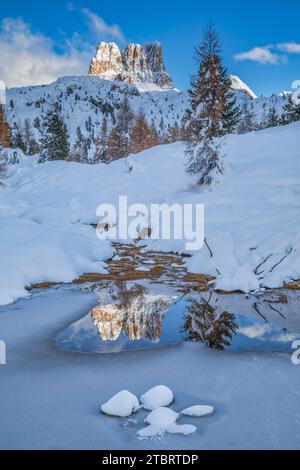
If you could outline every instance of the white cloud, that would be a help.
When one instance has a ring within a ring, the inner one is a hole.
[[[0,48],[1,52],[0,73],[0,79],[4,80],[8,87],[51,83],[59,77],[67,75],[81,75],[87,73],[88,65],[91,54],[91,50],[88,46],[77,48],[72,44],[72,40],[65,41],[63,53],[59,53],[55,50],[55,46],[52,40],[40,33],[34,32],[29,24],[25,23],[22,19],[6,18],[0,23]]]
[[[291,42],[287,42],[285,43],[281,43],[276,46],[278,50],[284,51],[289,53],[293,53],[300,54],[300,45],[299,43]]]
[[[270,50],[271,46],[265,46],[263,47],[255,47],[248,51],[239,53],[234,56],[234,60],[241,61],[248,60],[256,62],[260,64],[277,64],[284,60],[284,56],[279,55],[274,53]]]
[[[82,12],[88,20],[91,30],[97,35],[98,39],[105,39],[109,37],[117,40],[124,43],[125,39],[123,33],[120,27],[116,24],[110,25],[105,22],[101,17],[87,8],[82,8]]]

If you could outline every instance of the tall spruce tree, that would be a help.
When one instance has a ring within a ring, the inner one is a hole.
[[[204,186],[209,185],[222,174],[223,170],[222,159],[219,152],[219,145],[214,137],[222,135],[222,122],[225,110],[225,105],[227,101],[228,84],[224,85],[224,70],[222,65],[220,41],[217,32],[210,23],[204,33],[203,40],[196,49],[196,58],[199,63],[199,69],[197,74],[192,80],[189,92],[191,106],[189,128],[190,140],[187,145],[186,152],[186,170],[188,174],[197,175],[199,185]]]
[[[63,119],[60,115],[58,106],[54,106],[54,108],[47,113],[46,118],[43,124],[44,129],[43,132],[43,136],[41,141],[42,145],[42,160],[63,160],[67,159],[69,152],[68,134],[66,125]]]

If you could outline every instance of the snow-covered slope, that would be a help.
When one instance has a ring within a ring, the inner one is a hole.
[[[199,252],[194,252],[188,263],[190,271],[211,274],[217,277],[218,288],[250,290],[257,289],[260,285],[279,286],[286,280],[300,277],[300,210],[300,122],[289,125],[243,135],[233,135],[226,137],[223,150],[226,163],[226,173],[221,183],[211,192],[199,193],[192,185],[193,179],[184,173],[184,144],[179,143],[155,147],[130,158],[133,170],[130,174],[124,158],[109,165],[100,164],[92,166],[85,164],[58,162],[37,163],[35,158],[27,158],[19,164],[10,167],[5,189],[0,190],[1,237],[0,252],[0,304],[8,303],[26,294],[23,286],[42,281],[69,281],[82,273],[104,269],[101,262],[112,254],[108,241],[99,241],[89,223],[97,223],[96,208],[101,202],[109,202],[117,205],[119,195],[127,195],[130,203],[191,203],[205,203],[205,232],[213,257],[205,247]],[[153,241],[148,242],[148,248],[155,249],[185,251],[184,241]],[[254,269],[267,258],[260,269]]]
[[[169,127],[174,125],[176,121],[180,125],[181,119],[188,105],[187,94],[174,89],[164,91],[140,92],[135,86],[119,81],[112,81],[90,76],[81,77],[66,77],[59,79],[51,85],[10,89],[7,93],[7,101],[6,112],[9,123],[13,129],[17,127],[22,130],[26,119],[30,120],[35,139],[40,142],[42,134],[42,128],[38,129],[34,126],[35,119],[39,118],[41,125],[46,114],[56,102],[61,105],[61,113],[68,128],[71,148],[75,143],[77,126],[81,131],[83,137],[90,140],[89,153],[89,159],[93,160],[95,152],[95,142],[99,134],[103,117],[107,118],[109,127],[113,126],[116,115],[125,96],[127,96],[131,107],[136,114],[142,108],[150,125],[153,121],[160,134],[167,133]]]
[[[155,84],[141,81],[139,89],[134,85],[120,81],[105,80],[95,76],[82,76],[80,77],[64,77],[49,85],[9,89],[7,93],[7,99],[6,112],[8,121],[14,133],[17,128],[23,133],[26,118],[30,121],[34,138],[39,143],[42,136],[42,124],[45,116],[55,103],[59,103],[61,107],[61,114],[67,124],[71,149],[76,141],[76,130],[78,126],[83,137],[87,142],[88,157],[91,162],[95,157],[95,147],[103,118],[107,118],[109,129],[113,126],[117,112],[126,95],[135,114],[141,109],[144,111],[149,124],[154,124],[163,141],[176,122],[180,128],[184,113],[189,106],[189,101],[187,91],[182,92],[174,88],[165,90],[158,87],[158,91],[154,91]],[[278,114],[282,115],[282,108],[288,99],[286,95],[252,99],[255,95],[245,84],[235,77],[233,84],[233,88],[237,101],[242,106],[245,102],[258,124],[266,120],[270,107],[275,106]]]

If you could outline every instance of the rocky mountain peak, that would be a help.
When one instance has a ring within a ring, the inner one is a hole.
[[[141,89],[153,90],[161,88],[166,89],[174,87],[172,80],[166,71],[163,61],[162,52],[162,48],[159,42],[144,45],[136,44],[130,44],[121,52],[117,45],[114,43],[101,42],[98,46],[96,53],[90,64],[89,75],[97,76],[107,80],[119,80],[134,84]]]

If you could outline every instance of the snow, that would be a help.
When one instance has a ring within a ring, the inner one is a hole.
[[[234,75],[230,75],[231,84],[231,88],[235,90],[242,91],[246,92],[252,99],[256,99],[257,97],[256,95],[238,76]]]
[[[155,409],[146,417],[145,422],[150,425],[159,426],[167,426],[171,425],[175,423],[179,417],[179,414],[175,412],[169,408],[165,407],[160,407]]]
[[[163,437],[165,433],[173,434],[177,434],[188,435],[196,432],[197,428],[196,426],[187,424],[180,425],[176,424],[172,424],[174,425],[164,426],[150,425],[142,429],[137,432],[138,438],[141,440],[146,439],[153,438],[157,439]]]
[[[226,164],[226,171],[220,184],[211,191],[202,192],[193,186],[194,178],[186,175],[184,171],[184,144],[178,143],[156,147],[131,157],[143,169],[137,173],[127,173],[124,159],[105,165],[90,165],[66,162],[47,162],[39,165],[36,158],[28,157],[18,164],[9,166],[5,182],[6,188],[0,190],[1,228],[0,258],[0,304],[7,304],[29,293],[24,289],[31,284],[46,281],[58,281],[69,282],[84,272],[105,272],[104,261],[112,256],[114,251],[108,240],[98,240],[91,224],[98,224],[96,209],[101,202],[108,202],[118,207],[118,195],[128,195],[128,204],[139,202],[148,205],[152,203],[203,203],[205,208],[205,236],[213,257],[205,245],[201,251],[190,251],[191,257],[185,259],[190,272],[209,274],[216,277],[216,288],[230,290],[240,289],[246,292],[256,290],[262,286],[273,287],[281,286],[283,282],[300,277],[299,195],[300,191],[299,162],[300,134],[300,122],[289,125],[243,135],[231,135],[226,137],[223,148]],[[146,249],[180,252],[187,252],[184,240],[148,240],[140,242],[147,245]],[[262,263],[261,269],[255,269]]]
[[[190,416],[199,417],[209,415],[213,413],[214,409],[212,406],[206,405],[196,405],[186,408],[179,413],[186,416]]]
[[[113,416],[122,417],[126,417],[130,416],[140,408],[139,402],[136,396],[130,392],[126,390],[122,390],[111,398],[110,400],[101,406],[101,411],[105,414]]]
[[[126,95],[131,107],[136,114],[141,108],[146,114],[146,118],[151,125],[152,121],[160,133],[161,118],[163,118],[164,132],[168,133],[168,126],[180,125],[185,112],[189,105],[189,99],[187,91],[180,91],[176,89],[162,89],[152,84],[139,83],[135,86],[124,82],[116,81],[111,81],[111,71],[108,71],[104,79],[91,76],[63,77],[48,85],[19,88],[12,88],[7,91],[7,98],[6,113],[9,124],[13,128],[14,124],[23,127],[26,119],[31,121],[33,136],[39,143],[42,137],[40,130],[33,126],[35,119],[39,118],[41,122],[54,103],[60,102],[62,109],[61,113],[68,130],[70,146],[75,144],[77,126],[81,129],[83,137],[92,141],[97,139],[104,116],[107,118],[109,130],[112,127],[116,112]],[[239,105],[246,103],[258,123],[265,121],[270,109],[274,106],[278,114],[282,114],[283,105],[287,102],[287,95],[253,98],[256,96],[250,88],[236,76],[231,76],[233,91]],[[88,150],[88,159],[93,160],[95,152],[95,147],[93,143]],[[86,122],[90,119],[92,126],[86,126]]]
[[[140,401],[144,409],[149,410],[154,410],[161,407],[166,407],[172,403],[174,398],[173,393],[169,388],[163,385],[159,385],[152,388],[140,397]],[[148,423],[151,424],[156,424],[154,423]]]
[[[156,438],[163,436],[165,433],[176,434],[188,435],[196,432],[197,428],[196,426],[189,424],[182,424],[180,425],[176,423],[180,415],[169,408],[164,407],[160,407],[153,411],[146,417],[145,422],[150,425],[146,427],[141,429],[137,432],[139,439]]]
[[[167,432],[173,434],[179,434],[188,435],[193,433],[197,431],[197,427],[193,425],[188,424],[184,424],[180,425],[176,424],[172,426],[170,426],[168,427]]]

